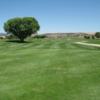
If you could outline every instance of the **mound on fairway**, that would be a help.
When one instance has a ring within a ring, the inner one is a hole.
[[[98,49],[92,49],[80,47],[76,45],[73,44],[74,39],[35,39],[31,41],[33,42],[27,43],[22,43],[24,44],[19,43],[0,41],[0,100],[100,100],[100,50]]]

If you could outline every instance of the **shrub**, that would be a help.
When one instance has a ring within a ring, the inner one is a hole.
[[[46,35],[35,35],[34,38],[41,39],[42,38],[46,38]]]
[[[96,32],[95,36],[96,38],[100,38],[100,32]]]
[[[16,39],[17,37],[12,34],[9,34],[5,37],[8,39]]]
[[[84,38],[86,39],[90,39],[90,36],[89,35],[85,35]]]
[[[6,39],[6,36],[0,36],[0,39]]]

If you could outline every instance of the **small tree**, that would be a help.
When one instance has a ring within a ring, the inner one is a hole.
[[[24,42],[24,39],[28,37],[29,36],[30,36],[35,33],[40,29],[40,27],[37,20],[33,17],[26,17],[22,18],[14,18],[7,21],[4,25],[4,30],[9,34],[10,33],[14,35],[19,38],[21,42]]]
[[[100,32],[96,32],[95,36],[96,38],[100,38]]]

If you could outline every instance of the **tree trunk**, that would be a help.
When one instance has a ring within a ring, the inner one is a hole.
[[[22,44],[24,41],[24,39],[21,38],[20,41]]]

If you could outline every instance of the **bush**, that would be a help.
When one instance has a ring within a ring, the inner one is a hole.
[[[34,38],[41,39],[42,38],[46,38],[46,35],[35,35]]]
[[[6,36],[0,36],[0,39],[6,39]]]
[[[85,35],[84,38],[86,39],[90,39],[90,36],[89,35]]]
[[[95,36],[96,38],[100,38],[100,32],[96,32]]]
[[[8,39],[16,39],[17,37],[12,34],[9,34],[5,37]]]

